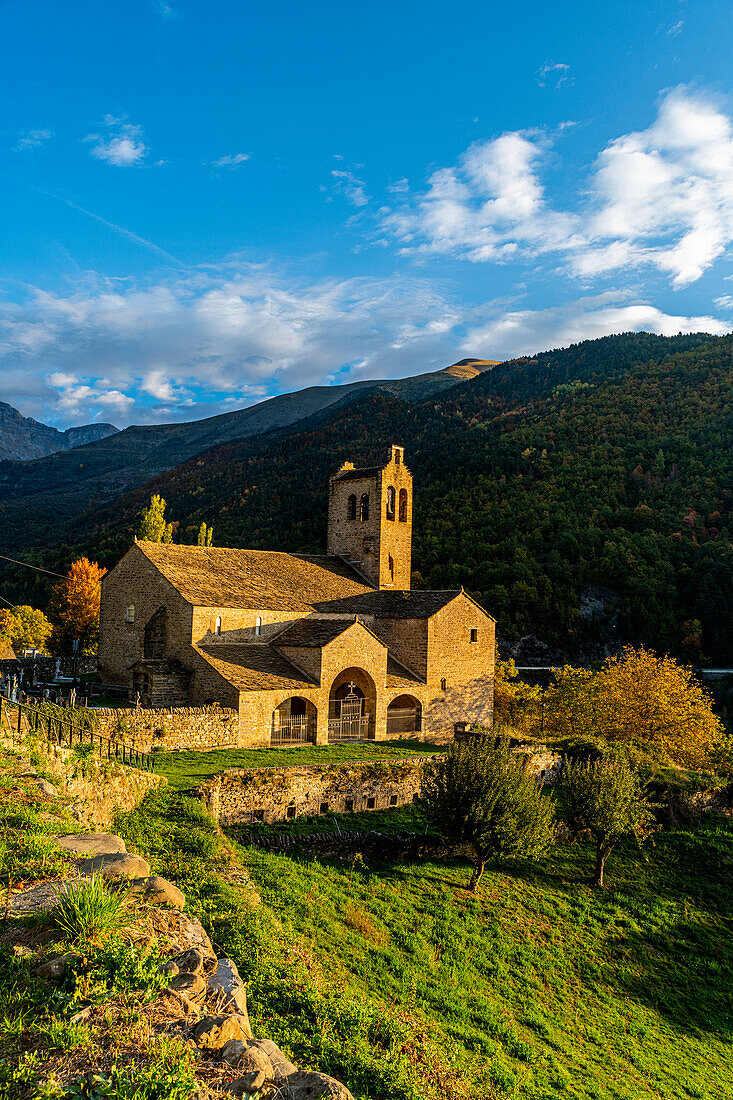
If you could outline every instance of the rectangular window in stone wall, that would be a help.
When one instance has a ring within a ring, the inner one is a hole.
[[[470,640],[472,644],[478,642],[478,628],[471,628],[470,633]]]
[[[329,806],[328,802],[321,802],[319,811],[321,815],[329,812]]]
[[[354,808],[354,801],[351,799],[346,799],[344,807],[345,812],[353,812]]]
[[[375,807],[376,801],[374,797],[369,797],[367,800],[367,809],[374,809]]]

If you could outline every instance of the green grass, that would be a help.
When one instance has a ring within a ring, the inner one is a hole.
[[[181,855],[177,845],[184,833],[206,831],[206,819],[191,801],[170,790],[149,796],[143,807],[116,824],[125,837],[191,894],[190,908],[201,914],[220,950],[230,953],[246,976],[254,1030],[280,1042],[296,1061],[343,1079],[358,1100],[450,1100],[506,1098],[524,1100],[725,1100],[733,1095],[733,942],[729,901],[733,887],[733,820],[710,817],[697,828],[663,830],[643,852],[631,844],[614,853],[607,867],[608,889],[598,892],[586,883],[593,862],[588,847],[559,845],[543,863],[487,872],[480,895],[468,894],[469,865],[461,860],[412,864],[331,864],[289,853],[236,846],[263,900],[251,909],[233,884],[224,881],[222,856]],[[418,807],[399,810],[399,827],[424,828]],[[372,826],[389,828],[389,813],[364,815]],[[354,823],[351,816],[339,820],[341,828]]]
[[[287,767],[295,765],[324,764],[377,759],[391,759],[431,754],[442,750],[439,746],[410,739],[400,741],[258,749],[224,749],[205,752],[185,751],[155,753],[155,770],[167,778],[170,786],[179,789],[191,788],[227,768]]]

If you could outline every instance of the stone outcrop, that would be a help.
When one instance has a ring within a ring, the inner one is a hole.
[[[60,847],[80,856],[84,855],[89,857],[101,855],[107,855],[123,853],[127,852],[125,843],[120,837],[113,834],[100,832],[89,834],[73,834],[56,837],[56,841]]]
[[[99,855],[80,861],[78,868],[80,874],[85,875],[98,874],[107,880],[148,878],[150,874],[150,866],[142,857],[128,853],[117,853],[106,855]]]

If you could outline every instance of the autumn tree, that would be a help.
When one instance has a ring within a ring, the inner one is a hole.
[[[451,745],[446,753],[428,766],[421,794],[428,817],[442,835],[454,842],[471,845],[475,854],[474,865],[469,890],[476,891],[487,862],[540,855],[551,843],[554,811],[550,800],[544,797],[534,777],[526,773],[520,759],[510,752],[506,742],[495,743],[494,737],[475,737],[464,743]]]
[[[81,653],[94,652],[99,631],[99,619],[101,588],[101,581],[105,571],[86,558],[80,558],[73,563],[65,580],[54,588],[48,610],[53,626],[50,644],[53,652],[67,654],[71,652],[74,640],[79,639]]]
[[[152,494],[148,507],[141,511],[137,536],[139,540],[161,543],[172,543],[172,524],[167,522],[165,518],[166,501],[158,494]]]
[[[626,761],[617,757],[605,756],[592,761],[566,762],[562,773],[561,796],[567,823],[576,834],[588,830],[595,841],[595,866],[592,883],[603,888],[606,860],[620,841],[632,835],[640,842],[652,831],[654,819],[638,776]]]
[[[0,611],[0,636],[7,640],[17,652],[27,648],[33,648],[45,652],[46,643],[52,630],[52,625],[41,610],[33,608],[27,605],[21,605]]]
[[[724,727],[713,712],[711,699],[694,678],[691,670],[670,657],[659,657],[644,648],[626,647],[618,658],[610,658],[599,672],[564,668],[547,694],[546,723],[556,737],[588,740],[602,749],[609,748],[625,752],[638,762],[653,761],[693,768],[705,767],[722,741]]]
[[[197,539],[197,546],[211,546],[213,539],[213,526],[207,526],[206,522],[202,522],[199,529]]]
[[[503,726],[510,726],[520,734],[527,735],[536,731],[540,727],[542,702],[542,690],[537,686],[528,684],[519,679],[514,660],[506,662],[496,661],[494,688],[494,723]]]

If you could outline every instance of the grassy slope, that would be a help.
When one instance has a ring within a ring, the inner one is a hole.
[[[179,789],[191,788],[227,768],[286,767],[296,765],[325,764],[376,759],[394,759],[431,754],[441,750],[437,746],[413,740],[401,740],[385,743],[363,744],[343,744],[336,746],[309,746],[273,749],[227,749],[198,752],[190,751],[155,753],[156,772],[165,776],[172,787]]]
[[[589,865],[588,853],[579,847],[559,847],[545,865],[489,874],[478,898],[464,891],[469,871],[463,862],[375,867],[332,865],[252,848],[239,849],[264,903],[252,911],[179,845],[187,840],[177,793],[171,791],[118,824],[124,835],[151,855],[158,871],[177,877],[212,927],[218,945],[232,954],[250,983],[252,1019],[300,1059],[346,1080],[358,1100],[397,1100],[517,1097],[610,1100],[720,1100],[733,1094],[733,1004],[728,977],[733,957],[728,900],[732,883],[733,822],[710,818],[695,832],[679,829],[662,833],[644,854],[631,847],[615,855],[609,866],[611,889],[595,893],[581,880]]]

